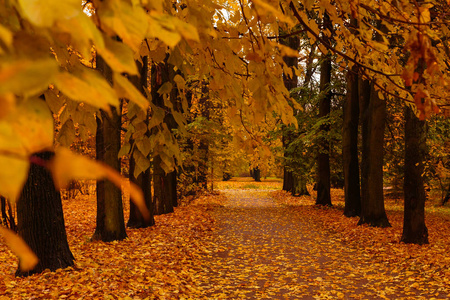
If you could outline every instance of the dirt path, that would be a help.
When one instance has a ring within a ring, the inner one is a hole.
[[[375,259],[355,249],[348,248],[333,237],[327,236],[323,233],[315,231],[304,211],[278,205],[268,195],[268,191],[254,190],[223,190],[228,199],[224,207],[216,209],[213,214],[218,223],[219,229],[206,242],[210,251],[203,259],[203,263],[199,268],[198,279],[206,299],[399,299],[430,299],[430,295],[423,294],[403,277],[385,267],[389,262]]]

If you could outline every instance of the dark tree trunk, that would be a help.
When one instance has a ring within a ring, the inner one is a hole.
[[[348,87],[347,94],[347,98],[344,105],[343,130],[343,155],[344,187],[345,202],[344,215],[348,217],[360,216],[361,210],[360,184],[359,173],[358,148],[358,136],[359,114],[359,97],[357,68],[355,67],[347,74]]]
[[[171,175],[165,173],[165,172],[161,166],[161,158],[158,156],[154,158],[153,165],[153,173],[154,196],[153,198],[154,214],[158,215],[170,213],[174,211],[173,201],[173,191],[170,186],[170,180]]]
[[[149,220],[145,220],[142,215],[140,211],[134,203],[133,201],[130,201],[130,212],[129,219],[127,223],[127,227],[134,228],[144,228],[149,227],[155,225],[155,222],[153,214],[152,191],[151,190],[151,170],[149,169],[135,177],[134,175],[135,165],[135,161],[133,157],[130,157],[129,177],[131,182],[132,182],[139,186],[142,190],[144,195],[144,199],[151,216]]]
[[[178,126],[172,114],[172,110],[179,109],[178,93],[175,87],[171,90],[169,99],[171,103],[172,108],[166,106],[164,96],[159,94],[158,91],[163,84],[167,82],[174,84],[174,78],[176,74],[173,66],[168,63],[168,56],[167,56],[164,63],[154,64],[151,70],[151,88],[152,100],[154,104],[162,108],[166,111],[164,122],[169,130],[173,130]],[[156,155],[153,160],[153,173],[154,195],[153,203],[154,205],[154,212],[156,215],[170,213],[174,211],[174,205],[177,206],[176,177],[176,171],[171,171],[167,175],[161,166],[162,161],[160,156]]]
[[[444,198],[442,202],[442,205],[444,205],[449,201],[450,197],[450,185],[449,185],[446,196]]]
[[[285,165],[284,168],[283,185],[282,190],[289,192],[292,192],[294,187],[294,179],[293,174],[292,172],[287,170]]]
[[[167,174],[168,184],[169,185],[168,189],[170,192],[171,197],[172,201],[172,205],[173,207],[177,207],[178,206],[177,187],[177,171],[175,170]]]
[[[134,173],[136,161],[132,152],[129,164],[129,175],[130,181],[135,183],[142,189],[146,206],[150,213],[150,220],[145,220],[137,207],[130,198],[130,212],[129,219],[127,223],[127,227],[136,228],[144,228],[152,226],[155,224],[153,213],[153,209],[151,185],[151,173],[150,168],[140,174],[136,178]],[[142,62],[136,61],[140,76],[132,76],[130,80],[145,98],[146,94],[145,90],[148,85],[148,57],[142,57]],[[148,113],[147,118],[144,123],[148,126]],[[147,137],[150,133],[147,129]]]
[[[97,181],[97,212],[96,229],[91,240],[99,240],[107,242],[117,240],[122,240],[127,237],[125,228],[121,190],[108,180]],[[121,106],[118,112],[115,107],[111,107],[111,115],[101,111],[101,120],[97,117],[96,152],[97,160],[105,163],[120,173],[120,164],[118,155],[121,145],[120,132],[121,134]],[[111,71],[107,65],[101,57],[97,56],[97,68],[107,79],[111,80],[112,76]]]
[[[415,115],[413,111],[410,107],[406,106],[405,111],[405,158],[404,181],[404,215],[403,232],[401,241],[406,243],[423,244],[428,244],[428,231],[425,222],[425,203],[426,197],[422,175],[424,168],[423,162],[426,149],[426,125],[425,121],[420,121]]]
[[[12,209],[12,204],[5,198],[1,196],[0,197],[1,205],[1,209],[2,217],[1,215],[2,221],[1,225],[5,226],[15,232],[17,232],[17,228],[15,220]]]
[[[366,224],[377,227],[389,227],[390,225],[384,207],[383,182],[383,149],[386,108],[385,101],[379,98],[378,93],[370,83],[366,81],[360,81],[360,105],[362,125],[362,149],[361,172],[361,216],[358,224]]]
[[[293,154],[287,153],[287,149],[293,138],[292,137],[293,132],[291,130],[283,130],[283,135],[282,139],[284,152],[285,161],[283,181],[283,190],[290,192],[293,192],[294,188],[294,182],[293,173],[286,164],[288,164],[288,157]],[[290,91],[298,86],[298,78],[295,74],[293,69],[293,76],[288,76],[287,74],[283,74],[283,78],[284,84],[287,90]],[[297,50],[299,46],[300,41],[299,36],[295,35],[281,40],[281,44],[288,46],[292,49]],[[298,57],[284,57],[283,59],[287,66],[297,68],[298,66]],[[286,125],[282,128],[286,129]]]
[[[328,137],[330,129],[329,124],[323,124],[320,128],[322,137],[320,139],[318,143],[319,148],[317,160],[318,164],[317,187],[317,194],[316,205],[327,205],[331,207],[330,182],[329,139]],[[331,96],[332,96],[330,87],[331,81],[331,73],[332,67],[330,54],[326,53],[322,53],[322,61],[320,67],[320,89],[322,96],[319,102],[319,118],[325,118],[329,116],[331,107]],[[329,17],[326,13],[323,20],[325,30],[331,27],[331,22]]]
[[[39,259],[38,263],[33,270],[26,272],[22,272],[19,268],[16,272],[16,276],[26,276],[44,271],[46,269],[53,271],[60,268],[64,268],[74,265],[74,258],[69,248],[66,235],[62,205],[60,193],[55,188],[52,177],[48,170],[41,166],[35,164],[31,164],[28,177],[17,204],[18,230],[19,234],[29,246]],[[45,161],[49,160],[55,155],[51,152],[43,152],[34,155]]]
[[[261,182],[261,173],[259,168],[257,167],[253,169],[253,172],[252,170],[254,180],[258,182]]]

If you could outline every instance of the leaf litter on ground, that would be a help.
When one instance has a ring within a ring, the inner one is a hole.
[[[63,201],[69,243],[76,260],[76,267],[34,275],[26,278],[15,278],[16,258],[5,246],[0,245],[0,299],[256,299],[445,299],[450,297],[450,234],[449,229],[450,221],[448,209],[428,206],[426,220],[430,236],[430,244],[421,246],[400,243],[403,215],[400,199],[386,199],[387,214],[393,227],[383,229],[357,225],[357,218],[343,217],[343,194],[341,190],[332,190],[333,208],[314,207],[314,196],[293,197],[279,189],[276,183],[262,183],[258,189],[241,189],[246,183],[218,183],[219,192],[203,195],[188,204],[176,208],[174,213],[156,217],[156,226],[145,229],[127,229],[128,237],[125,241],[106,243],[89,241],[95,227],[95,197],[82,197]]]

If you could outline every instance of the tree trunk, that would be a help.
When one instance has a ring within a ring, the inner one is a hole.
[[[142,190],[144,195],[144,199],[147,207],[152,217],[148,220],[145,220],[142,215],[140,211],[134,203],[134,202],[130,200],[130,210],[129,219],[127,223],[127,227],[134,228],[144,228],[149,227],[155,225],[155,221],[153,215],[152,191],[151,190],[151,170],[149,169],[135,177],[134,175],[135,165],[135,161],[132,155],[130,159],[129,175],[130,181],[134,183],[139,186]]]
[[[288,157],[293,155],[292,153],[288,153],[287,149],[293,138],[292,136],[293,132],[285,127],[287,126],[283,126],[283,135],[282,139],[284,152],[285,161],[283,181],[283,190],[290,192],[294,192],[294,182],[293,171],[289,169],[288,162]],[[294,69],[292,76],[288,76],[287,74],[283,74],[283,78],[284,84],[287,90],[290,91],[293,89],[298,87],[298,78],[295,74]],[[281,40],[280,43],[289,47],[294,50],[298,50],[300,41],[299,36],[295,35]],[[283,59],[287,66],[291,68],[298,68],[298,57],[290,57],[286,56]]]
[[[161,158],[158,156],[156,156],[153,161],[153,173],[154,196],[153,198],[154,214],[158,215],[170,213],[174,211],[173,206],[174,201],[173,198],[173,191],[170,186],[170,179],[171,175],[165,173],[165,172],[161,166]]]
[[[40,260],[33,270],[26,272],[20,271],[20,267],[16,272],[16,276],[26,276],[44,271],[46,269],[53,271],[60,268],[64,268],[74,265],[74,258],[69,248],[65,228],[63,211],[60,193],[55,189],[52,177],[49,171],[45,168],[35,164],[31,164],[28,177],[17,204],[18,229],[18,233],[30,247]],[[50,160],[54,154],[51,152],[43,152],[35,154],[35,156],[46,161]]]
[[[348,217],[360,216],[361,212],[360,182],[359,175],[358,146],[359,105],[359,97],[357,68],[355,67],[350,71],[348,72],[347,79],[348,83],[347,98],[344,105],[343,128],[343,160],[344,182],[344,188],[345,202],[344,215]]]
[[[107,242],[117,240],[122,240],[127,237],[125,228],[121,190],[108,180],[97,181],[97,214],[96,229],[91,240],[101,240]],[[97,117],[96,152],[97,160],[103,162],[120,173],[120,163],[118,158],[118,154],[121,146],[121,140],[120,136],[121,130],[121,106],[118,112],[115,107],[111,107],[111,116],[101,110],[101,120]],[[112,76],[111,71],[105,62],[101,57],[97,56],[97,68],[107,79],[111,80]]]
[[[301,175],[294,175],[293,178],[293,183],[292,196],[301,196],[305,195],[309,196],[310,194],[308,191],[306,184],[306,179]]]
[[[364,80],[360,82],[360,104],[362,124],[362,149],[361,172],[361,216],[358,224],[366,224],[377,227],[390,227],[384,207],[383,184],[383,149],[386,108],[385,101],[380,99],[377,92],[372,84]]]
[[[426,125],[425,121],[420,121],[415,115],[412,109],[408,106],[405,107],[405,158],[404,181],[404,213],[403,232],[401,241],[406,243],[423,244],[428,244],[428,231],[425,222],[425,203],[426,197],[422,175],[424,168],[423,160],[426,149]]]
[[[292,192],[294,187],[294,179],[292,171],[288,171],[286,166],[284,166],[283,185],[282,190],[289,192]],[[286,154],[285,155],[286,157]]]
[[[5,198],[1,196],[0,197],[1,205],[1,209],[2,217],[1,215],[2,221],[2,225],[10,229],[15,232],[17,232],[17,228],[14,216],[12,209],[12,204]]]
[[[129,170],[129,175],[130,181],[135,183],[142,189],[146,206],[151,215],[149,220],[145,220],[137,207],[131,199],[129,203],[130,207],[130,212],[129,219],[127,223],[127,227],[136,228],[144,228],[152,226],[155,224],[153,213],[153,209],[151,185],[151,173],[150,168],[140,174],[136,178],[134,173],[136,162],[133,153],[130,155]],[[148,57],[142,57],[142,64],[140,61],[136,61],[140,76],[134,76],[129,79],[141,93],[146,98],[146,94],[145,90],[148,85]],[[147,126],[149,116],[147,112],[147,118],[144,122]],[[146,137],[150,134],[147,129]]]
[[[320,126],[321,136],[323,136],[319,139],[318,146],[319,147],[317,160],[318,164],[317,187],[317,192],[316,205],[327,205],[331,207],[330,182],[329,139],[329,134],[330,128],[329,124],[323,124]],[[320,67],[320,84],[321,98],[319,102],[319,118],[325,118],[329,116],[331,107],[331,96],[332,96],[330,87],[331,81],[331,58],[329,53],[322,53],[322,61]],[[331,22],[329,17],[326,13],[323,20],[325,30],[331,26]]]
[[[257,166],[255,169],[254,167],[252,174],[253,172],[253,177],[256,182],[261,182],[261,173],[259,168]]]
[[[176,74],[173,66],[168,63],[168,56],[167,56],[164,63],[153,64],[151,71],[151,88],[152,100],[154,104],[162,108],[166,111],[164,122],[169,130],[177,129],[177,123],[171,111],[177,109],[179,105],[177,92],[176,88],[172,88],[169,99],[171,103],[172,108],[167,106],[163,95],[159,94],[158,91],[163,84],[167,82],[174,84],[174,78]],[[171,171],[167,175],[161,166],[162,161],[160,156],[156,155],[153,160],[153,173],[154,195],[153,203],[154,205],[154,212],[156,215],[170,213],[174,211],[174,204],[177,205],[176,178],[176,171]]]

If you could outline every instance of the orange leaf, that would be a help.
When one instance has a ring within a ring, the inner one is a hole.
[[[60,148],[55,151],[55,156],[49,166],[53,175],[56,188],[63,188],[67,187],[71,180],[78,179],[108,179],[118,187],[127,186],[128,181],[112,168],[106,165],[79,155],[73,153],[69,150],[64,148]],[[140,211],[145,220],[150,220],[150,214],[145,203],[143,194],[139,187],[133,183],[129,182],[129,190],[131,199],[136,205]]]
[[[38,262],[38,258],[37,257],[21,237],[20,237],[12,231],[0,225],[0,234],[2,234],[4,238],[6,243],[11,250],[19,259],[19,267],[21,271],[26,272],[31,270],[35,267]]]

